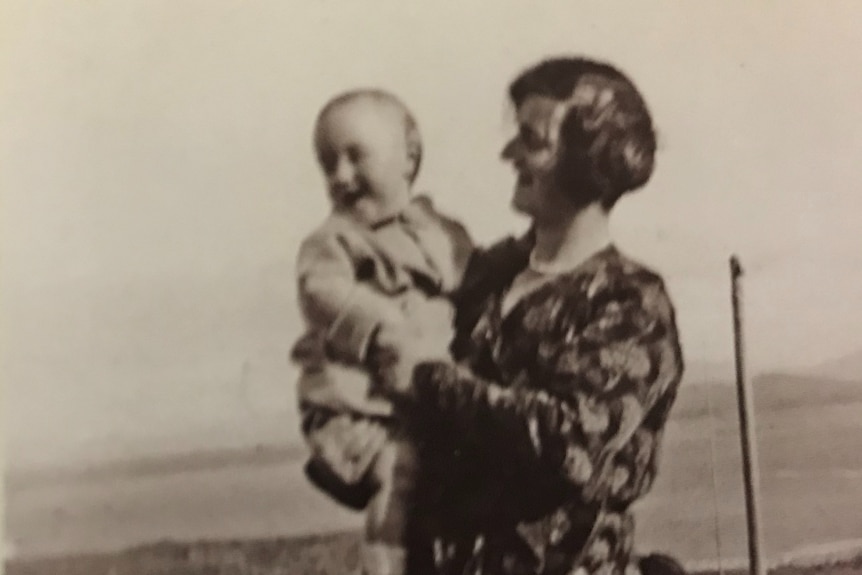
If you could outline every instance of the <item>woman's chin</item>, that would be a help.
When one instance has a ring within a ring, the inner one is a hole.
[[[512,195],[512,201],[510,202],[513,210],[523,214],[529,209],[530,203],[528,199],[530,191],[520,186],[516,185],[515,187],[515,191]]]
[[[527,200],[524,193],[516,189],[511,201],[511,206],[514,211],[525,216],[531,216],[533,215],[530,204]]]
[[[516,213],[522,215],[530,215],[525,212],[524,207],[519,204],[515,199],[513,199],[510,204],[511,209]]]

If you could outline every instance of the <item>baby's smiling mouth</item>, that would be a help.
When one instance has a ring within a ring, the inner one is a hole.
[[[333,197],[338,204],[347,207],[352,207],[363,197],[368,193],[364,186],[357,186],[350,188],[338,188],[333,191]]]

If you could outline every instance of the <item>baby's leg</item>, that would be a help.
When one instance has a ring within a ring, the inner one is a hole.
[[[344,505],[357,510],[365,508],[376,489],[372,475],[373,466],[382,445],[386,444],[389,432],[383,423],[366,418],[357,418],[349,414],[325,413],[308,409],[303,412],[303,432],[312,452],[305,468],[306,477],[317,487]]]
[[[406,551],[405,546],[408,524],[412,511],[416,469],[416,454],[413,445],[405,439],[396,435],[382,449],[371,473],[379,488],[367,507],[366,526],[366,538],[362,554],[363,570],[366,575],[402,575],[405,570]]]

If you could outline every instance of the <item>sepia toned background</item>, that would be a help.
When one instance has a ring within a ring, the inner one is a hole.
[[[293,260],[299,241],[326,214],[326,200],[311,148],[311,127],[321,103],[338,91],[360,85],[382,86],[402,96],[419,120],[427,151],[419,184],[442,208],[461,218],[483,244],[525,227],[508,206],[513,177],[497,155],[513,128],[505,93],[508,82],[524,67],[547,55],[581,53],[616,63],[636,81],[654,112],[661,144],[656,173],[646,189],[619,204],[612,224],[620,247],[663,273],[675,300],[689,367],[686,385],[733,381],[727,257],[738,252],[745,267],[746,323],[751,368],[778,402],[791,394],[799,407],[817,396],[821,381],[862,382],[862,233],[859,226],[862,143],[862,28],[853,2],[649,2],[496,3],[278,2],[107,0],[64,2],[17,0],[3,3],[0,60],[0,261],[2,265],[2,349],[10,537],[24,552],[119,546],[160,538],[171,525],[183,536],[222,534],[255,536],[356,522],[311,491],[295,473],[259,466],[240,474],[242,461],[301,459],[288,348],[300,329],[293,282]],[[822,393],[841,398],[842,409],[815,416],[842,426],[806,432],[801,413],[781,414],[783,429],[799,431],[789,453],[856,433],[862,405],[851,384]],[[72,487],[56,477],[106,468],[116,499],[79,477]],[[858,442],[836,466],[850,474],[850,493],[859,494],[862,469],[852,462]],[[158,475],[193,461],[209,475]],[[833,536],[815,526],[799,534],[794,544]],[[848,516],[836,537],[862,533],[860,520]],[[680,425],[686,437],[708,438],[711,427]],[[726,433],[733,431],[731,392],[722,385],[727,420]],[[792,374],[796,387],[767,386],[777,374]],[[145,469],[163,483],[134,483],[135,469]],[[214,501],[231,492],[236,510],[212,508]],[[693,505],[713,504],[709,491],[692,493]],[[736,474],[733,436],[722,445]],[[281,476],[292,491],[275,505]],[[739,500],[734,500],[731,521],[740,520]],[[168,510],[152,502],[182,501]],[[724,488],[735,494],[735,474]],[[124,473],[110,475],[119,460]]]

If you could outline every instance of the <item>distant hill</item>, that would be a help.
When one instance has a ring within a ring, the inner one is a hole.
[[[248,447],[215,449],[153,455],[151,456],[112,460],[96,464],[69,465],[44,468],[6,471],[7,486],[13,488],[43,484],[113,480],[117,480],[175,473],[214,470],[229,467],[255,467],[275,465],[304,458],[307,454],[307,448],[299,443],[289,445],[257,445]]]
[[[691,385],[695,385],[707,383],[732,383],[734,376],[734,367],[731,361],[723,361],[687,360],[685,365],[684,384]]]
[[[774,372],[754,376],[751,382],[755,403],[755,410],[772,412],[817,405],[825,405],[837,403],[862,403],[862,376],[855,380],[835,378],[829,375],[778,373]],[[683,381],[672,417],[687,419],[707,416],[710,412],[715,418],[736,417],[737,409],[737,398],[735,385],[730,385],[733,381],[732,377],[721,379],[717,378],[704,381]]]
[[[832,378],[837,380],[862,382],[862,349],[850,354],[822,363],[814,368],[812,372]]]

